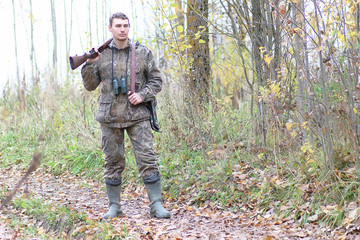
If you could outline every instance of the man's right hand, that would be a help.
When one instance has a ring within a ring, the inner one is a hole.
[[[87,63],[90,64],[91,64],[97,61],[101,58],[101,53],[99,52],[97,52],[98,54],[96,58],[91,58],[87,59]]]

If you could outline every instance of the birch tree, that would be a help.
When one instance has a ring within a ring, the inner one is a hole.
[[[51,6],[51,18],[52,24],[53,42],[53,50],[52,59],[53,77],[53,81],[56,82],[56,78],[57,58],[57,33],[56,14],[56,9],[55,2],[54,0],[50,0]]]
[[[31,43],[30,50],[30,58],[32,74],[32,79],[34,83],[38,71],[37,66],[35,50],[34,43],[34,18],[32,4],[32,0],[29,1],[30,7],[30,39]]]
[[[24,103],[23,105],[24,99],[23,92],[21,86],[21,82],[20,80],[18,59],[17,42],[16,23],[16,13],[15,9],[16,9],[14,0],[12,0],[12,4],[13,22],[13,26],[14,44],[15,59],[16,69],[16,78],[18,86],[18,94],[20,105],[20,110],[24,111]]]
[[[66,59],[68,59],[70,54],[70,48],[72,35],[73,11],[73,0],[71,0],[70,3],[70,7],[69,7],[66,5],[66,1],[64,1],[64,11],[65,27],[64,25],[65,35]],[[69,8],[70,8],[70,20],[68,23],[67,13]]]

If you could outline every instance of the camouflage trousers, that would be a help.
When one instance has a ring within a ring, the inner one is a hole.
[[[135,157],[140,176],[142,177],[145,183],[155,182],[159,180],[159,171],[157,161],[157,157],[154,152],[153,143],[153,137],[150,122],[146,120],[147,121],[142,121],[130,127],[124,128],[111,128],[101,125],[102,143],[102,150],[105,155],[105,165],[104,178],[106,183],[114,186],[121,184],[121,175],[125,168],[125,156],[124,137],[125,129],[130,139],[132,144]]]

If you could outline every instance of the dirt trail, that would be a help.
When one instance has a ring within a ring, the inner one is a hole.
[[[125,189],[122,194],[122,206],[125,216],[118,219],[111,224],[120,225],[125,223],[133,239],[258,239],[356,239],[355,236],[345,238],[337,231],[328,232],[316,225],[308,225],[302,228],[292,220],[286,221],[276,221],[269,215],[260,218],[256,217],[256,213],[249,210],[236,213],[214,208],[197,208],[193,206],[187,206],[179,202],[165,202],[165,207],[171,211],[172,218],[165,220],[153,219],[149,217],[148,200],[143,187]],[[56,177],[45,173],[39,168],[28,180],[26,185],[22,186],[19,192],[27,191],[30,195],[43,198],[48,203],[61,205],[67,204],[70,208],[83,211],[87,214],[87,218],[97,221],[107,210],[107,199],[102,182],[85,180],[71,175],[64,175]],[[0,169],[0,187],[11,190],[24,173],[14,169]],[[0,239],[8,239],[16,233],[5,225],[6,216],[1,215],[0,230]]]

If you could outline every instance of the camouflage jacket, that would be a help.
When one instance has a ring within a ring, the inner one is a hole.
[[[113,65],[113,75],[119,80],[122,75],[126,75],[127,81],[127,91],[130,91],[131,77],[130,78],[131,68],[131,41],[129,38],[129,45],[123,49],[118,49],[112,41],[102,53],[102,57],[96,62],[91,64],[85,64],[81,71],[84,87],[89,91],[93,91],[101,84],[100,94],[98,101],[98,110],[96,116],[96,120],[102,124],[111,127],[125,128],[130,126],[137,122],[149,119],[150,114],[144,103],[155,100],[155,95],[161,90],[162,84],[162,80],[160,71],[155,62],[152,51],[142,45],[138,45],[136,49],[136,65],[135,69],[136,73],[135,90],[143,100],[143,103],[136,105],[132,105],[128,99],[128,94],[123,94],[115,95],[112,83],[112,56],[114,60]]]

